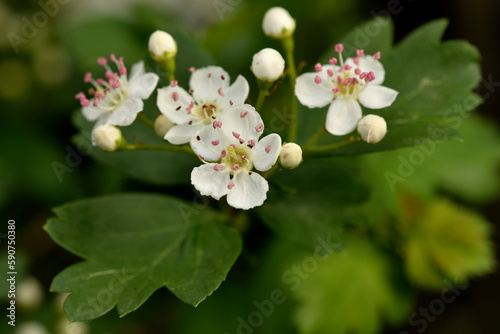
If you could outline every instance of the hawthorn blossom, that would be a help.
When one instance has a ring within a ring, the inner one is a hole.
[[[127,69],[124,65],[123,58],[118,59],[115,55],[111,54],[109,59],[117,66],[117,72],[114,72],[108,64],[108,60],[103,57],[97,59],[98,64],[104,67],[106,80],[99,78],[95,80],[90,72],[85,74],[84,83],[90,83],[95,87],[89,90],[92,97],[90,101],[83,92],[78,93],[75,98],[80,100],[83,115],[90,121],[97,121],[94,128],[104,124],[123,126],[130,125],[136,118],[138,113],[143,110],[143,100],[149,98],[157,84],[159,77],[153,73],[146,73],[144,63],[140,62],[132,66],[130,77],[127,79]]]
[[[171,144],[183,144],[188,143],[195,134],[206,126],[211,126],[212,122],[218,118],[222,111],[231,106],[244,103],[249,93],[249,86],[247,81],[243,76],[239,75],[236,81],[231,85],[229,85],[230,79],[229,75],[225,70],[220,67],[212,66],[193,70],[189,84],[190,88],[189,93],[178,85],[177,81],[173,80],[169,86],[157,90],[158,94],[157,105],[160,111],[172,121],[177,124],[167,132],[164,139],[168,140]]]
[[[271,134],[259,140],[264,130],[264,125],[260,116],[251,105],[235,105],[228,108],[209,126],[204,128],[191,139],[191,146],[194,151],[204,163],[204,165],[194,168],[191,174],[191,182],[202,195],[210,196],[218,200],[226,194],[228,204],[235,208],[247,210],[263,204],[266,198],[269,187],[266,179],[253,171],[254,166],[258,171],[268,171],[276,162],[281,150],[281,137],[276,134]]]
[[[362,116],[362,112],[360,104],[369,109],[380,109],[390,106],[397,97],[398,91],[382,86],[385,76],[383,65],[379,62],[380,52],[372,56],[365,56],[364,50],[357,50],[357,57],[348,59],[344,62],[342,57],[343,45],[338,43],[334,49],[339,53],[340,67],[336,58],[331,58],[328,65],[315,64],[315,72],[303,74],[297,78],[295,92],[296,96],[302,104],[310,108],[319,108],[330,104],[327,115],[326,124],[327,131],[334,135],[345,135],[355,130],[358,123]]]

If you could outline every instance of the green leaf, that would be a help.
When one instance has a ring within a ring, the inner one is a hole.
[[[358,28],[341,41],[348,46],[345,57],[354,55],[349,49],[365,48],[368,55],[379,49],[383,50],[381,60],[386,72],[384,86],[397,90],[399,94],[395,102],[390,107],[379,110],[364,110],[364,114],[376,114],[386,118],[389,132],[381,142],[375,145],[360,143],[350,145],[330,151],[325,155],[334,155],[355,154],[400,148],[400,147],[421,145],[432,139],[447,141],[454,141],[460,139],[453,120],[452,115],[465,115],[479,105],[483,101],[472,90],[480,81],[481,75],[479,63],[480,56],[476,48],[464,41],[455,40],[439,42],[447,25],[447,20],[437,20],[426,24],[416,30],[395,47],[389,47],[387,42],[392,34],[392,25],[379,23],[380,33],[367,41],[366,45],[355,42],[369,30],[370,26],[377,26],[377,20],[384,22],[382,18],[377,18]],[[319,111],[301,108],[304,127],[310,137],[311,129],[320,127],[324,123],[328,106]],[[349,136],[337,137],[325,134],[318,145],[340,143]],[[322,58],[323,63],[329,58],[326,53]],[[336,55],[330,50],[330,57]]]
[[[199,160],[194,155],[190,156],[184,153],[180,153],[161,151],[140,151],[104,152],[93,146],[91,152],[91,156],[97,161],[102,164],[110,167],[132,178],[154,184],[165,185],[176,185],[189,183],[191,170],[199,164]],[[129,143],[133,143],[136,141],[153,145],[171,145],[157,137],[154,131],[138,121],[137,121],[129,127],[121,128],[122,133]],[[82,132],[73,139],[76,146],[84,146],[91,147],[91,133],[93,124],[85,120],[80,111],[74,113],[73,122]]]
[[[385,322],[392,324],[398,324],[408,315],[413,301],[411,290],[399,269],[400,263],[380,249],[366,240],[355,238],[350,238],[347,243],[347,248],[344,253],[331,255],[326,261],[319,263],[318,269],[312,272],[295,293],[300,304],[296,313],[295,320],[302,334],[324,333],[341,334],[355,333],[360,334],[373,334],[380,333]]]
[[[439,290],[443,288],[445,280],[465,282],[470,278],[491,272],[495,265],[495,259],[492,242],[490,238],[490,225],[483,217],[449,201],[441,199],[426,206],[407,222],[410,226],[406,232],[406,238],[403,244],[403,250],[406,268],[411,279],[424,288]],[[415,208],[406,208],[410,210]]]
[[[296,169],[282,172],[273,183],[277,189],[271,189],[269,200],[256,210],[265,224],[281,236],[312,248],[317,245],[317,238],[330,235],[335,242],[342,240],[342,231],[345,226],[365,224],[358,206],[369,197],[369,190],[361,183],[360,172],[352,166],[349,160],[331,159],[306,161]]]
[[[85,321],[99,317],[116,306],[119,314],[123,316],[135,310],[148,299],[155,290],[165,286],[183,301],[196,306],[217,289],[240,253],[242,245],[239,234],[222,223],[216,213],[207,208],[201,212],[188,203],[165,196],[138,194],[123,194],[78,201],[53,209],[58,217],[49,219],[45,229],[56,243],[86,260],[69,267],[55,277],[51,287],[51,291],[71,293],[65,303],[65,311],[70,321]]]

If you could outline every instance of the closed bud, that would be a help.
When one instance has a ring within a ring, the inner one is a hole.
[[[282,167],[290,169],[293,169],[299,166],[302,161],[302,150],[300,146],[294,143],[286,143],[282,146],[279,158],[279,162]]]
[[[156,133],[160,138],[164,139],[164,138],[166,134],[175,124],[163,114],[160,114],[156,119],[154,123],[154,128]]]
[[[105,124],[106,125],[101,125],[94,129],[92,133],[92,140],[93,144],[101,149],[101,150],[110,152],[114,151],[121,145],[122,141],[122,136],[121,131],[117,128],[111,125]]]
[[[290,36],[294,33],[296,26],[296,22],[291,16],[288,11],[281,7],[273,7],[268,10],[264,16],[263,23],[263,30],[265,34],[269,37],[276,39],[281,40]]]
[[[265,48],[257,53],[253,56],[252,65],[252,70],[257,79],[272,82],[276,81],[282,74],[284,70],[285,66],[285,61],[279,52],[273,49],[269,48]]]
[[[382,117],[375,115],[370,114],[364,117],[359,121],[358,125],[357,130],[363,141],[371,144],[375,144],[381,141],[384,137],[387,132],[387,126],[386,121]]]
[[[175,41],[172,36],[168,33],[160,30],[156,30],[150,37],[149,40],[149,51],[152,58],[158,61],[169,59],[174,57],[177,53],[177,45]]]

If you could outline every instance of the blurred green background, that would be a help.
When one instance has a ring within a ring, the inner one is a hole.
[[[78,132],[71,122],[72,113],[79,107],[73,95],[87,88],[83,83],[83,72],[97,69],[95,58],[113,53],[124,56],[128,66],[144,58],[149,71],[160,71],[148,57],[147,43],[149,35],[156,29],[164,29],[187,45],[196,40],[207,52],[196,57],[197,63],[190,63],[191,58],[179,51],[178,76],[181,85],[188,83],[187,66],[221,65],[234,77],[243,74],[251,84],[251,99],[256,99],[256,85],[249,69],[252,55],[264,47],[280,48],[277,43],[265,37],[261,30],[262,15],[272,6],[284,6],[297,20],[296,43],[296,61],[306,61],[309,66],[334,42],[362,22],[387,9],[390,0],[329,1],[325,0],[295,1],[206,0],[126,1],[49,1],[51,14],[46,20],[39,16],[40,27],[26,28],[26,20],[32,22],[43,8],[38,1],[2,0],[0,5],[0,203],[3,223],[0,232],[2,257],[6,253],[5,240],[8,219],[15,219],[17,229],[17,252],[20,257],[18,283],[26,281],[30,292],[25,305],[19,305],[17,324],[36,321],[52,333],[212,333],[209,329],[214,319],[227,319],[237,325],[231,309],[235,303],[251,311],[252,298],[264,298],[276,282],[272,275],[273,262],[289,255],[288,246],[268,244],[273,234],[263,227],[257,227],[246,239],[247,250],[230,273],[220,292],[213,295],[209,305],[196,309],[183,304],[165,289],[159,291],[135,313],[120,320],[114,311],[84,327],[67,327],[61,309],[60,298],[48,292],[51,280],[58,272],[78,259],[52,242],[42,228],[53,207],[75,199],[129,190],[175,193],[180,189],[150,186],[136,182],[75,152],[91,148],[74,146],[70,138]],[[500,80],[499,61],[500,55],[499,2],[494,0],[469,1],[465,0],[420,1],[400,0],[401,12],[392,16],[395,26],[396,42],[418,26],[434,18],[448,17],[451,22],[444,39],[458,38],[467,40],[478,47],[482,55],[483,78],[491,83],[480,92],[486,97],[474,120],[479,126],[464,129],[473,147],[474,156],[459,161],[475,160],[470,171],[485,170],[496,177],[483,185],[477,196],[467,189],[450,194],[444,186],[442,193],[482,214],[494,225],[495,245],[499,244],[498,227],[500,223],[498,185],[500,149],[497,130]],[[498,285],[500,274],[498,270],[493,274],[473,280],[467,290],[438,317],[429,323],[426,333],[500,333],[500,289]],[[293,301],[288,301],[269,319],[270,325],[266,332],[295,333],[292,320]],[[247,278],[248,267],[252,268],[264,246],[274,247],[258,274]],[[440,294],[419,291],[413,310],[427,305]],[[406,321],[384,333],[414,333],[417,329]],[[441,160],[437,159],[424,172],[440,177]],[[0,327],[1,333],[11,333],[4,318]],[[64,173],[54,171],[61,165],[68,166]],[[29,299],[41,291],[39,302]],[[13,44],[13,33],[23,38]],[[6,300],[2,289],[0,301]],[[376,154],[366,159],[376,159]]]

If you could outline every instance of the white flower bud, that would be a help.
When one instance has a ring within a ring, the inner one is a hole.
[[[357,130],[363,141],[371,144],[375,144],[381,141],[384,137],[387,132],[387,126],[386,121],[382,117],[375,115],[369,114],[371,115],[367,115],[360,120],[358,124]]]
[[[160,114],[156,119],[154,123],[154,128],[156,133],[160,138],[164,139],[164,138],[166,134],[175,124],[168,118],[164,115]]]
[[[177,45],[175,41],[172,36],[168,33],[160,30],[156,30],[150,37],[149,42],[149,50],[151,55],[155,60],[172,58],[176,55],[177,51]]]
[[[44,291],[42,286],[38,279],[30,276],[25,279],[18,285],[16,299],[20,307],[27,309],[35,309],[40,306],[43,301],[44,295]]]
[[[266,81],[273,82],[277,80],[282,74],[284,70],[285,66],[285,61],[279,52],[273,49],[269,48],[265,48],[257,53],[253,56],[252,65],[252,70],[254,74],[258,79]]]
[[[106,125],[101,125],[94,129],[92,133],[92,141],[94,145],[98,147],[102,150],[111,152],[116,150],[119,147],[122,140],[122,136],[121,131],[117,128],[111,125],[105,124]]]
[[[293,169],[299,166],[302,161],[302,150],[300,146],[294,143],[286,143],[282,146],[279,158],[279,162],[282,167],[290,169]]]
[[[264,16],[263,23],[263,30],[265,34],[269,37],[276,39],[283,39],[290,36],[294,33],[296,26],[296,22],[291,16],[288,11],[281,7],[273,7],[268,10]]]

